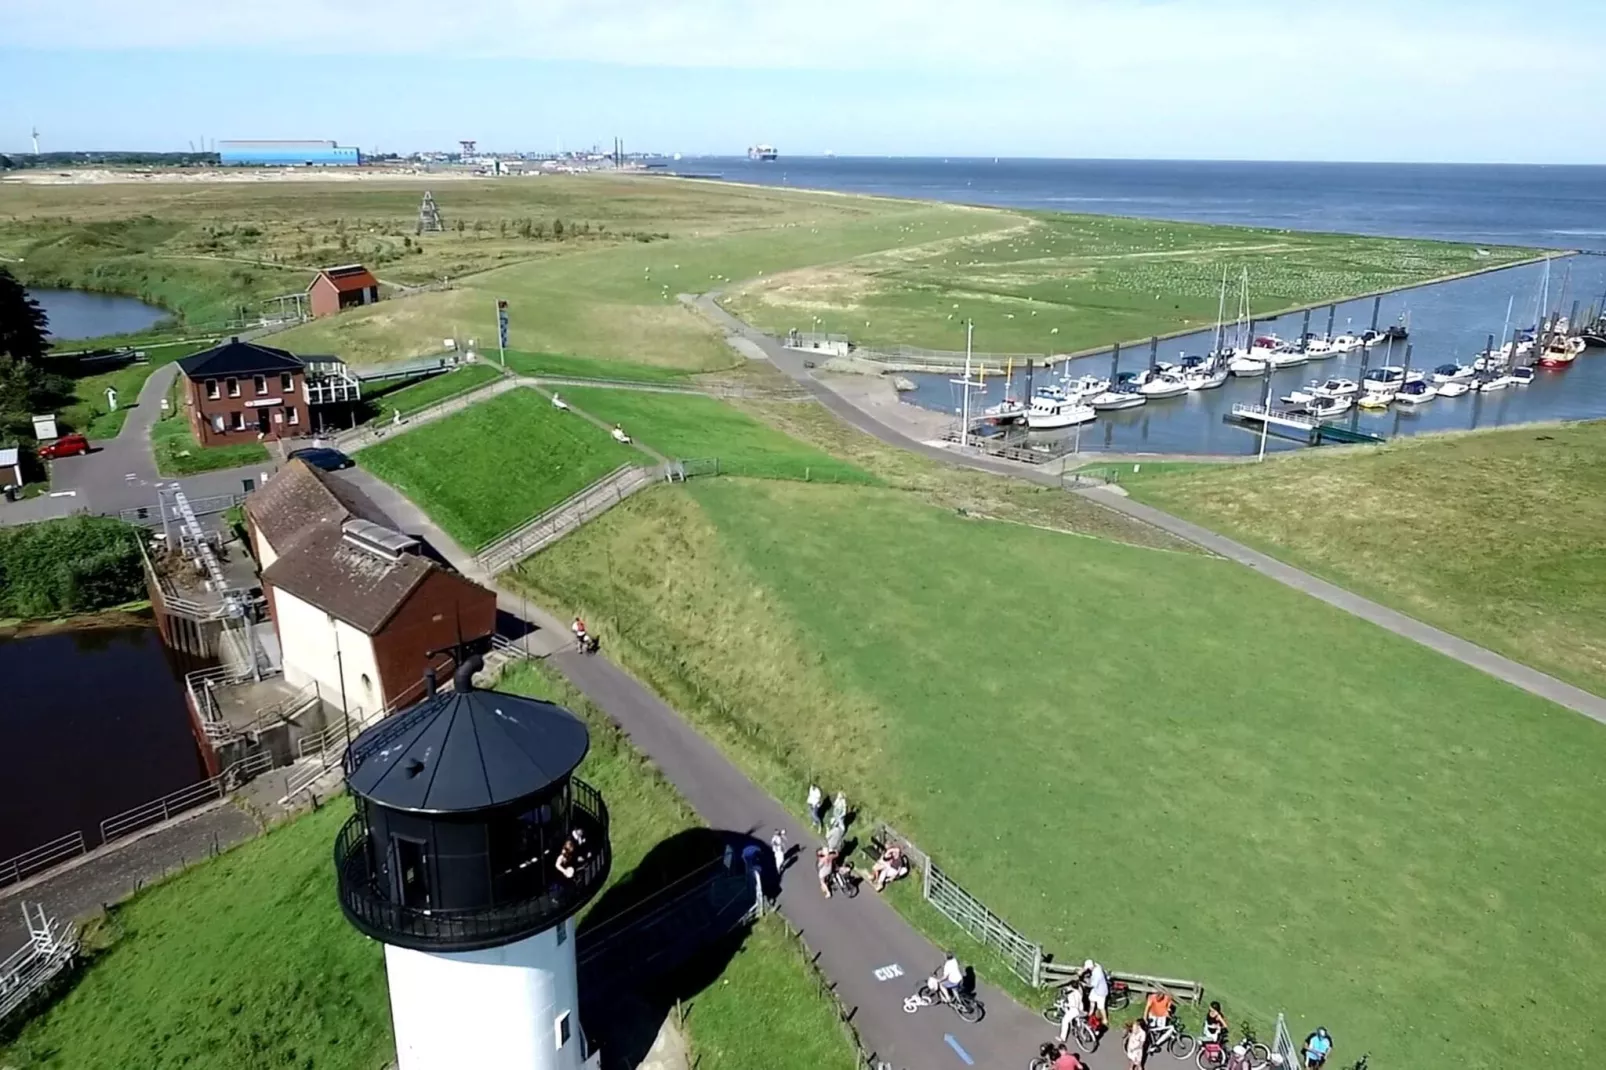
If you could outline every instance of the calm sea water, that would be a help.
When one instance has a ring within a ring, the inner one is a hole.
[[[30,289],[30,293],[49,316],[49,331],[52,337],[59,339],[83,340],[142,331],[157,324],[169,315],[165,310],[131,297],[64,289]]]
[[[678,170],[715,173],[734,181],[1012,207],[1351,233],[1434,238],[1481,243],[1606,251],[1606,166],[1447,165],[934,158],[782,158],[771,163],[720,157],[680,161]]]

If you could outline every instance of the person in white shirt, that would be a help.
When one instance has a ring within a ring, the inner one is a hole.
[[[1101,965],[1090,959],[1083,963],[1083,980],[1088,992],[1088,1010],[1090,1014],[1096,1012],[1101,1021],[1108,1022],[1107,1004],[1109,985],[1107,973]]]
[[[817,832],[823,829],[822,815],[823,801],[823,791],[817,784],[810,784],[807,795],[806,804],[810,819]]]
[[[946,998],[951,998],[951,994],[957,991],[963,987],[965,978],[964,971],[956,957],[952,952],[948,952],[943,963],[938,976],[940,987],[943,991]]]

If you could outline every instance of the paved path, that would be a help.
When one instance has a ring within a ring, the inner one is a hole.
[[[1248,567],[1271,578],[1529,692],[1606,724],[1606,700],[1551,676],[1469,642],[1344,589],[1195,524],[1101,487],[1078,492],[1108,507],[1155,526]]]

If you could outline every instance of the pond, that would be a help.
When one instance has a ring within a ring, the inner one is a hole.
[[[98,825],[105,818],[203,779],[206,775],[184,700],[182,666],[173,660],[154,627],[120,626],[0,639],[0,676],[6,699],[0,706],[0,746],[11,760],[0,802],[0,860],[76,830],[83,830],[91,848],[98,842]]]
[[[1546,288],[1542,265],[1525,266],[1384,295],[1378,311],[1380,327],[1408,318],[1412,367],[1427,371],[1446,362],[1470,363],[1491,335],[1534,324],[1539,295],[1548,289],[1550,307],[1566,315],[1577,301],[1580,318],[1606,300],[1606,257],[1584,256],[1554,261]],[[1340,426],[1387,436],[1493,427],[1540,421],[1606,417],[1606,351],[1591,348],[1568,368],[1539,370],[1532,384],[1488,394],[1474,392],[1455,398],[1439,398],[1413,409],[1396,405],[1375,414],[1357,409],[1334,422]],[[1260,434],[1223,420],[1235,403],[1259,404],[1267,387],[1263,378],[1231,378],[1223,388],[1152,401],[1136,409],[1102,413],[1078,430],[1031,436],[1046,445],[1051,437],[1073,440],[1080,450],[1172,454],[1248,454],[1258,449]],[[1275,398],[1326,377],[1361,378],[1361,352],[1274,372],[1271,385]],[[944,413],[955,413],[963,397],[953,374],[910,374],[918,388],[902,399]],[[1332,312],[1334,333],[1358,332],[1372,325],[1373,299],[1339,303]],[[1108,353],[1055,363],[1053,376],[1110,375],[1113,359]],[[1158,360],[1175,362],[1181,353],[1204,354],[1214,341],[1206,332],[1158,343]],[[1297,339],[1303,324],[1303,312],[1257,322],[1257,331]],[[989,363],[987,390],[973,393],[971,406],[994,404],[1004,396],[1001,368]],[[1138,370],[1148,366],[1150,346],[1142,345],[1121,351],[1120,370]],[[1405,363],[1404,346],[1374,349],[1366,358],[1369,366]],[[1327,306],[1310,314],[1310,329],[1320,334],[1329,326]],[[1016,369],[1014,393],[1025,396],[1024,375]],[[1304,448],[1272,437],[1269,449]]]
[[[49,315],[49,334],[57,340],[83,340],[143,331],[168,318],[170,314],[165,310],[132,297],[66,289],[30,289],[29,293]]]

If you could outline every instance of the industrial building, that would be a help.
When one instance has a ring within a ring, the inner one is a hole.
[[[343,147],[333,141],[313,140],[234,140],[217,142],[220,164],[227,166],[357,166],[362,163],[360,151],[357,147]]]

